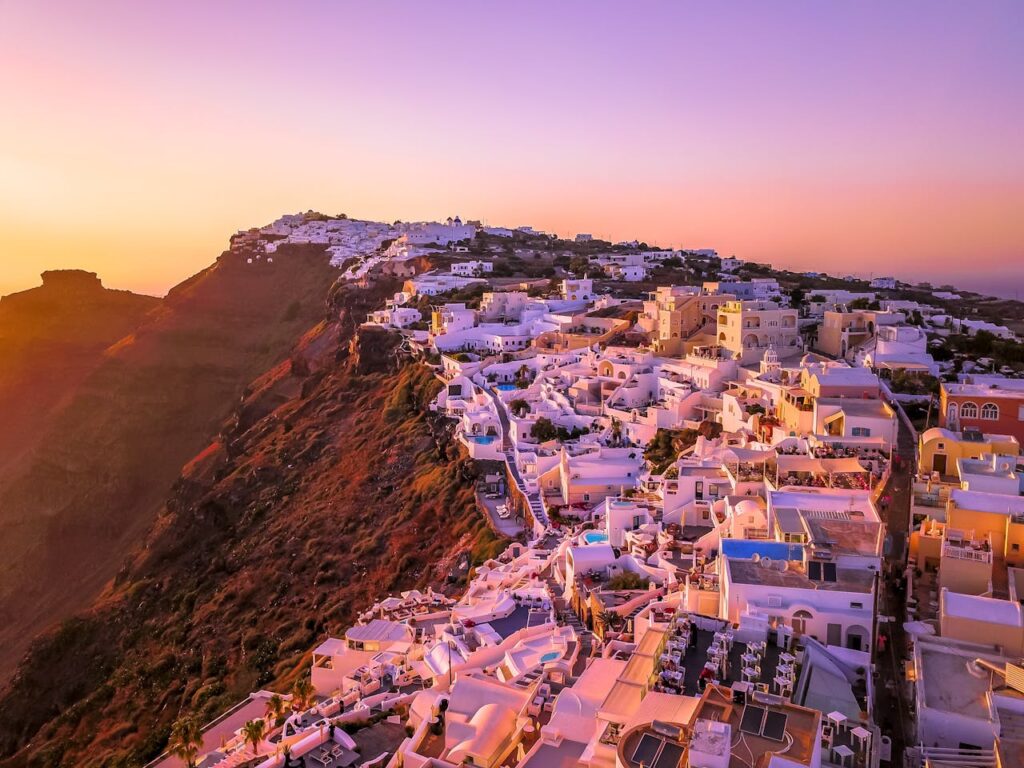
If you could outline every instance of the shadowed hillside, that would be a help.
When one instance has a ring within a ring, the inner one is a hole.
[[[0,298],[0,470],[30,450],[44,431],[49,416],[103,360],[103,350],[136,328],[148,312],[160,304],[160,299],[104,288],[96,274],[77,270],[43,272],[42,286]]]
[[[37,642],[0,698],[0,751],[10,765],[140,766],[161,752],[173,720],[189,710],[205,721],[255,688],[288,685],[308,661],[308,651],[330,630],[340,631],[372,599],[438,578],[456,551],[488,545],[492,536],[473,506],[474,463],[461,456],[445,425],[425,408],[441,386],[429,370],[396,354],[398,338],[379,329],[355,329],[355,324],[383,293],[344,288],[331,294],[339,321],[323,322],[304,335],[287,360],[256,379],[218,436],[187,464],[146,542],[95,606]]]
[[[83,338],[103,339],[100,357],[65,372],[62,355],[44,357],[41,377],[74,385],[46,395],[51,408],[27,451],[0,467],[0,529],[4,531],[5,556],[0,563],[0,681],[5,677],[31,637],[84,606],[118,570],[128,552],[149,528],[185,462],[209,442],[252,378],[286,357],[297,336],[326,316],[324,299],[337,274],[320,246],[284,247],[275,263],[248,264],[245,252],[225,252],[214,265],[173,289],[163,301],[131,299],[147,315],[126,331],[78,296],[103,289],[95,285],[52,297],[45,288],[3,300],[3,312],[33,303],[44,321],[34,326],[39,350],[61,343],[57,316],[70,314]]]

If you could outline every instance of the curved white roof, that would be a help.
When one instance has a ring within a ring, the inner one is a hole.
[[[942,589],[943,612],[945,616],[965,618],[990,623],[1018,627],[1024,626],[1024,617],[1020,603],[1012,601],[957,593]]]

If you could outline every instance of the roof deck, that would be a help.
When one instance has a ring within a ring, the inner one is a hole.
[[[750,765],[758,765],[761,756],[771,753],[784,753],[786,759],[800,765],[811,765],[820,728],[821,713],[791,704],[767,700],[761,701],[748,699],[744,705],[734,702],[731,689],[710,685],[695,715],[695,720],[708,720],[729,723],[732,731],[732,750],[729,764],[731,768],[745,768]]]
[[[754,666],[749,663],[751,659],[747,644],[739,641],[732,642],[716,672],[712,673],[708,665],[712,658],[710,651],[715,642],[716,632],[697,628],[695,624],[691,624],[689,645],[682,648],[675,647],[685,635],[677,629],[673,629],[665,653],[659,658],[662,674],[656,686],[665,692],[699,696],[702,691],[702,676],[706,684],[710,680],[716,680],[725,686],[746,680],[755,684],[762,683],[774,691],[774,683],[782,658],[783,649],[767,643],[759,655],[760,659]],[[755,676],[744,676],[744,669],[754,669],[759,673]]]

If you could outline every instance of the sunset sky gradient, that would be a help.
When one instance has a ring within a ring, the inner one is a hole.
[[[35,285],[43,268],[80,267],[99,272],[107,285],[158,294],[213,261],[233,231],[309,208],[372,219],[480,218],[490,223],[704,248],[793,268],[929,279],[1024,296],[1024,2],[737,3],[485,2],[182,2],[168,3],[0,0],[0,294]]]

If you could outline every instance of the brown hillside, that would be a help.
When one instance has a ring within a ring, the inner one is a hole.
[[[4,530],[5,556],[0,563],[0,681],[12,667],[32,636],[85,606],[121,566],[126,555],[152,523],[184,463],[208,443],[254,376],[285,358],[295,339],[327,314],[324,299],[337,274],[321,246],[297,246],[282,249],[273,263],[248,264],[244,252],[225,252],[215,264],[171,291],[130,333],[105,350],[100,359],[57,404],[30,450],[0,470],[0,529]],[[63,367],[56,363],[50,377],[64,377]],[[90,315],[82,304],[80,318]]]
[[[156,756],[164,746],[171,722],[188,710],[207,720],[257,687],[287,685],[301,669],[311,647],[331,630],[339,631],[372,599],[436,579],[447,555],[473,544],[480,555],[492,549],[489,530],[473,509],[473,462],[461,457],[445,425],[424,408],[440,386],[429,370],[395,355],[396,337],[372,328],[353,333],[353,319],[370,303],[364,290],[334,293],[343,321],[324,323],[304,336],[285,365],[278,365],[256,381],[217,439],[189,461],[146,543],[95,607],[37,642],[9,686],[0,693],[0,752],[11,766],[140,766]]]

